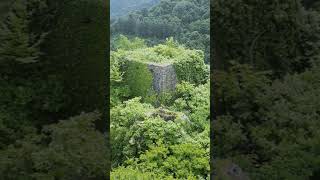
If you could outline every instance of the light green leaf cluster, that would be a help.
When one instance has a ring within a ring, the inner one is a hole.
[[[132,61],[136,61],[148,63],[172,63],[177,62],[189,57],[194,59],[197,55],[203,62],[203,52],[198,50],[191,50],[186,48],[179,44],[171,38],[168,38],[164,44],[160,44],[152,47],[147,47],[142,44],[143,40],[136,38],[130,41],[125,36],[121,35],[118,42],[114,42],[120,44],[115,46],[118,47],[116,52],[115,52],[120,59]]]
[[[111,180],[129,180],[127,179],[134,180],[152,180],[173,180],[173,178],[165,177],[167,178],[161,177],[159,177],[159,174],[157,174],[150,172],[144,172],[137,169],[135,169],[127,167],[116,167],[111,173]]]
[[[146,46],[145,41],[143,39],[136,37],[132,39],[129,40],[128,37],[127,37],[123,35],[119,35],[115,40],[114,44],[114,48],[117,49],[128,50],[132,50],[141,48],[145,48]]]
[[[149,172],[153,172],[160,175],[164,173],[168,176],[169,174],[173,175],[177,179],[204,179],[203,175],[209,173],[209,166],[208,162],[209,154],[207,151],[197,144],[182,143],[179,144],[168,146],[161,145],[155,146],[148,150],[138,158],[134,160],[128,160],[127,162],[129,167],[131,167]]]

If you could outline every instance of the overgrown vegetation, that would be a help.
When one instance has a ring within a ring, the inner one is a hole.
[[[117,35],[122,34],[131,37],[139,37],[145,39],[148,45],[155,45],[164,42],[166,38],[173,37],[188,48],[205,51],[205,62],[209,64],[209,49],[210,45],[209,22],[210,15],[209,10],[209,1],[205,0],[162,0],[154,6],[150,8],[132,12],[127,15],[117,19],[111,24],[111,30],[113,38],[117,38]]]
[[[315,1],[274,1],[270,2],[254,0],[255,1],[212,0],[212,29],[214,40],[212,50],[216,56],[213,58],[214,68],[212,76],[214,104],[216,118],[211,124],[214,134],[214,140],[211,145],[215,162],[222,161],[238,164],[251,179],[267,180],[274,179],[319,179],[319,164],[320,160],[319,151],[319,95],[319,54],[320,20]],[[216,178],[220,176],[221,168],[217,167],[212,171]],[[302,5],[309,5],[307,9]]]
[[[209,113],[210,104],[209,99],[209,69],[206,64],[209,60],[209,1],[197,1],[161,0],[153,7],[132,12],[113,21],[111,25],[112,36],[111,47],[111,61],[114,65],[111,71],[111,98],[112,105],[111,114],[112,171],[110,179],[209,179]],[[145,67],[146,64],[161,66],[172,65],[177,77],[176,87],[173,91],[157,92],[150,85],[149,80],[150,70]],[[135,93],[131,93],[133,86],[137,87]],[[135,65],[130,65],[133,61]]]
[[[44,0],[13,0],[0,2],[1,9],[0,46],[0,163],[0,178],[5,180],[58,179],[105,179],[109,163],[106,137],[104,133],[106,127],[102,113],[104,102],[104,60],[106,56],[107,43],[103,37],[107,37],[107,30],[101,27],[108,27],[105,1],[95,0],[48,1]]]
[[[146,97],[150,92],[152,88],[152,75],[147,66],[147,64],[142,63],[134,61],[130,61],[130,62],[126,64],[125,72],[124,77],[124,84],[128,85],[129,89],[130,96],[134,97],[138,96],[142,97]]]
[[[112,63],[114,68],[111,69],[111,100],[112,104],[111,117],[112,168],[111,179],[136,179],[143,178],[166,179],[209,179],[209,83],[207,66],[204,63],[204,56],[202,51],[186,49],[172,39],[168,39],[164,44],[160,44],[153,47],[147,47],[140,38],[134,38],[131,42],[126,36],[119,36],[114,47],[120,47],[115,51],[111,52]],[[171,63],[175,65],[177,73],[180,73],[178,84],[175,91],[156,93],[151,84],[153,76],[147,67],[147,63]],[[197,68],[190,68],[191,64]]]

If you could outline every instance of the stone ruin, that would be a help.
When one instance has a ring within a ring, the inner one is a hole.
[[[156,110],[156,111],[152,113],[152,116],[155,117],[159,116],[160,117],[166,121],[172,121],[177,118],[178,115],[175,113],[161,107],[160,108]]]
[[[148,68],[152,74],[153,78],[152,86],[154,90],[158,93],[163,92],[174,90],[178,81],[177,78],[173,64],[161,64],[153,63],[149,63],[147,64]]]
[[[186,122],[191,123],[188,117],[185,113],[177,112],[169,110],[162,106],[152,111],[150,113],[150,111],[145,114],[149,117],[159,117],[163,119],[165,121],[173,121],[177,120],[188,121]]]

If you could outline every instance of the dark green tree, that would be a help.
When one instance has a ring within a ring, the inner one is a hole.
[[[212,1],[211,19],[214,44],[212,48],[214,55],[212,80],[214,102],[213,106],[215,111],[212,125],[214,140],[212,144],[213,162],[226,161],[239,165],[251,179],[315,179],[319,177],[319,144],[316,139],[320,137],[317,130],[320,126],[318,122],[319,114],[317,109],[319,98],[317,94],[320,88],[317,81],[319,74],[319,12],[312,8],[305,9],[299,1],[276,1],[266,3],[261,1],[218,1]],[[220,169],[216,167],[213,171],[217,176],[221,178]]]
[[[44,127],[41,133],[39,135],[34,128],[29,129],[24,138],[1,150],[1,156],[0,173],[2,178],[7,180],[24,179],[26,180],[37,179],[105,179],[107,175],[106,170],[108,166],[108,162],[106,158],[107,150],[106,141],[103,134],[96,130],[95,127],[94,122],[101,118],[101,114],[93,112],[93,113],[82,114],[71,118],[67,120],[63,120],[58,123]]]
[[[2,25],[0,31],[0,39],[1,43],[0,48],[0,63],[7,63],[4,61],[14,61],[22,63],[29,63],[36,62],[41,54],[39,47],[43,40],[45,34],[35,34],[32,32],[30,27],[32,22],[32,14],[28,9],[31,5],[31,1],[14,1],[12,7],[11,5],[12,10],[8,14],[6,19]]]

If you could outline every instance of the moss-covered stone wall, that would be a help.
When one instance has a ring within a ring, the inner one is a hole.
[[[151,71],[153,79],[152,84],[153,90],[157,92],[158,93],[170,91],[174,90],[178,80],[177,79],[177,78],[174,67],[172,64],[159,64],[149,63],[148,65],[148,69]]]

